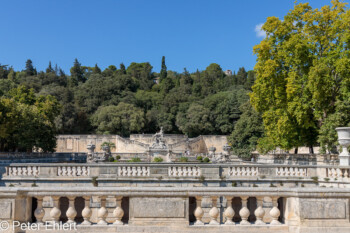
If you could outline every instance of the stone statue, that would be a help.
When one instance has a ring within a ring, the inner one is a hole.
[[[153,141],[154,141],[151,147],[151,149],[167,149],[167,146],[165,142],[163,130],[163,127],[161,127],[160,132],[157,132],[153,137]]]

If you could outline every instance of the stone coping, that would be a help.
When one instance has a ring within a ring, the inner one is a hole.
[[[258,196],[291,197],[318,198],[350,198],[350,189],[332,188],[333,189],[319,187],[315,188],[297,188],[245,187],[163,187],[63,187],[57,188],[35,187],[30,187],[26,188],[22,187],[0,187],[0,197],[17,195],[32,196],[111,196],[116,195],[138,197],[146,196],[159,197],[169,197],[180,196],[184,197],[195,196],[247,196],[254,197]]]
[[[335,168],[350,169],[350,166],[328,165],[312,165],[278,164],[251,163],[226,163],[218,164],[220,163],[215,164],[207,163],[195,163],[191,162],[185,163],[158,163],[140,162],[136,163],[128,162],[108,162],[104,163],[12,163],[8,166],[17,166],[21,167],[30,166],[51,167],[70,166],[78,166],[101,167],[128,167],[133,166],[137,167],[141,166],[158,167],[186,167],[190,166],[207,168],[232,167],[258,167],[265,168],[274,167],[272,168],[279,167],[289,167],[312,168]]]

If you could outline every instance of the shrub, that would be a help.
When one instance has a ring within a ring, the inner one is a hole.
[[[329,182],[330,179],[329,178],[325,178],[323,179],[327,182]]]
[[[270,183],[270,187],[278,187],[276,186],[272,183]]]
[[[203,160],[203,162],[208,163],[210,162],[210,159],[207,157],[206,156]]]
[[[188,162],[188,158],[186,157],[181,157],[180,160],[180,162]]]
[[[34,181],[32,185],[30,186],[34,187],[38,187],[38,186],[35,181]]]
[[[256,184],[253,184],[253,187],[260,187]]]
[[[116,160],[120,160],[121,158],[120,154],[119,156],[118,154],[116,157]]]
[[[114,157],[109,157],[108,160],[110,162],[114,162],[115,158],[114,160]]]
[[[202,175],[198,178],[200,182],[204,182],[205,181],[205,177]]]
[[[237,183],[236,182],[232,182],[232,187],[237,187]]]
[[[203,158],[202,156],[198,156],[196,159],[201,162],[202,162]]]
[[[141,162],[141,159],[137,157],[135,157],[133,158],[128,162]]]
[[[318,177],[316,176],[310,178],[312,179],[314,183],[318,183]]]
[[[98,185],[98,183],[97,178],[99,177],[92,177],[92,180],[91,181],[94,187],[97,187]]]
[[[163,162],[163,159],[160,157],[155,157],[153,161],[157,163]]]

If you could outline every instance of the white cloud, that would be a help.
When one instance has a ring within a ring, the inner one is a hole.
[[[257,37],[261,37],[265,38],[266,36],[266,32],[262,30],[263,23],[261,23],[255,26],[256,37],[257,35]]]

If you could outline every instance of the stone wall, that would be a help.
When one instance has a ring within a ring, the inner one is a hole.
[[[101,152],[101,144],[104,142],[113,142],[116,147],[110,151],[113,153],[124,153],[128,154],[135,153],[147,153],[153,142],[153,135],[149,134],[134,134],[127,138],[123,138],[117,135],[57,135],[57,143],[56,152],[88,152],[86,148],[88,144],[94,144],[96,147],[95,152]],[[189,138],[185,135],[175,135],[165,134],[164,138],[167,145],[174,153],[185,153],[185,151],[189,149],[191,154],[207,154],[209,147],[216,147],[216,152],[218,153],[223,152],[223,147],[227,142],[227,136],[219,135],[205,135],[194,138]]]

